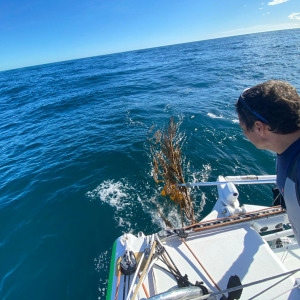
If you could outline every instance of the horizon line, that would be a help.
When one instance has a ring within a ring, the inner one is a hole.
[[[202,42],[212,40],[242,36],[270,32],[272,32],[290,30],[299,30],[300,28],[300,27],[295,27],[293,28],[278,29],[272,30],[267,30],[254,32],[244,33],[232,35],[207,38],[202,39],[193,41],[177,43],[173,44],[160,45],[160,46],[149,47],[137,49],[128,50],[117,52],[106,53],[95,55],[83,57],[73,58],[67,59],[65,60],[53,61],[37,64],[7,69],[0,70],[0,73],[3,72],[16,70],[34,67],[36,67],[53,64],[74,61],[84,59],[88,59],[90,58],[103,56],[112,55],[131,52],[139,51],[172,46],[193,43]]]

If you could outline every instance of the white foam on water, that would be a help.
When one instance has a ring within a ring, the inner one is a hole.
[[[108,272],[110,265],[110,261],[111,253],[107,250],[103,252],[98,256],[98,257],[94,259],[95,269],[96,272],[104,271],[108,273]],[[98,299],[104,299],[106,295],[106,288],[108,284],[108,278],[101,278],[100,276],[99,281],[99,285],[98,287],[99,295]]]
[[[174,205],[167,215],[167,219],[172,223],[175,228],[182,227],[181,216],[177,206]],[[185,223],[185,220],[184,221]]]
[[[215,119],[223,119],[223,116],[222,115],[218,116],[212,113],[207,113],[207,117],[208,116]]]
[[[203,192],[201,195],[201,200],[200,205],[198,210],[198,214],[197,215],[201,213],[204,209],[204,205],[205,207],[207,197],[206,196]]]
[[[107,204],[113,208],[113,218],[117,226],[121,228],[125,232],[131,232],[136,230],[136,223],[132,221],[136,219],[136,206],[139,205],[146,214],[150,214],[153,224],[157,225],[161,228],[165,228],[167,227],[160,215],[157,208],[152,204],[157,202],[156,197],[160,197],[160,189],[155,188],[145,189],[136,188],[130,184],[128,180],[123,178],[118,181],[114,180],[106,180],[101,183],[93,190],[86,193],[86,196],[92,201],[98,201]],[[178,207],[169,201],[164,204],[159,204],[163,214],[175,227],[181,227],[181,216]],[[192,176],[189,182],[194,182],[207,181],[211,172],[211,164],[204,164],[201,168],[201,172],[195,172],[191,174]],[[203,209],[206,202],[205,194],[201,194],[201,199],[199,204],[199,197],[197,207],[194,207],[196,215],[194,216],[197,218]],[[193,200],[196,200],[196,194],[199,194],[199,191],[192,189],[191,191]],[[189,163],[187,163],[187,168],[189,171]],[[152,195],[149,198],[149,193]],[[148,186],[148,181],[146,186]]]
[[[147,128],[148,126],[144,123],[140,121],[137,121],[133,119],[132,112],[129,110],[125,112],[127,113],[126,116],[126,125],[131,126],[138,126],[145,127]]]
[[[192,183],[203,182],[207,182],[207,181],[210,176],[212,169],[211,165],[209,163],[202,165],[201,172],[196,172],[192,173]],[[200,201],[199,205],[196,207],[194,207],[195,212],[195,216],[197,220],[200,220],[201,214],[201,213],[204,209],[206,202],[207,198],[205,194],[205,192],[201,191],[196,188],[195,188],[191,190],[192,195],[192,198],[195,198],[195,195],[200,195],[201,200]]]
[[[201,171],[199,172],[193,172],[192,175],[192,183],[194,183],[202,181],[207,181],[211,173],[212,169],[210,164],[208,163],[203,165],[202,164]]]
[[[98,187],[93,190],[86,193],[86,195],[91,201],[98,200],[109,205],[115,210],[114,215],[114,219],[119,227],[123,228],[127,231],[131,231],[131,224],[130,220],[133,214],[132,211],[132,207],[137,203],[131,200],[133,199],[132,192],[134,191],[132,187],[130,187],[126,180],[122,179],[121,181],[107,180],[101,183]]]
[[[99,272],[104,269],[107,270],[109,269],[109,264],[106,262],[109,261],[109,260],[111,253],[107,252],[109,251],[107,250],[101,253],[100,253],[98,257],[94,259],[95,269],[98,273]]]
[[[112,180],[107,180],[102,183],[95,189],[92,191],[87,192],[86,195],[92,200],[99,198],[101,202],[102,202],[106,203],[115,208],[119,210],[123,208],[124,204],[122,200],[129,196],[126,192],[127,189],[128,191],[128,186],[120,181],[116,182]]]
[[[165,204],[158,204],[160,205],[160,209],[166,219],[171,222],[171,224],[175,227],[181,227],[181,218],[180,213],[177,206],[172,204],[173,203],[169,203]],[[166,228],[168,227],[165,223],[160,214],[157,208],[149,211],[154,224],[156,224],[161,228]],[[156,203],[156,196],[152,197],[152,202]]]

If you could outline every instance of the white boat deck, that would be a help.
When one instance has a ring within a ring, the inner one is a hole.
[[[290,271],[295,269],[300,268],[300,249],[297,243],[293,245],[289,245],[288,247],[279,248],[277,249],[273,249],[274,252],[277,257],[280,261],[280,262],[284,264],[285,268]],[[296,278],[300,278],[300,271],[293,276]]]
[[[204,267],[221,290],[225,290],[229,279],[231,275],[238,275],[243,285],[262,279],[286,272],[290,269],[296,269],[300,264],[296,265],[293,257],[299,254],[299,247],[294,251],[290,250],[289,256],[285,259],[288,265],[284,265],[258,233],[247,224],[234,227],[221,228],[203,232],[187,238],[186,242]],[[167,244],[163,243],[167,251],[173,260],[179,270],[183,275],[187,274],[190,282],[204,281],[205,285],[214,292],[218,291],[205,272],[183,242],[178,237],[169,239]],[[297,288],[287,294],[281,294],[292,289],[295,283],[295,279],[292,276],[287,279],[277,284],[282,278],[275,279],[246,288],[244,288],[241,299],[273,299],[274,295],[278,295],[278,299],[300,299],[300,290]],[[148,286],[150,290],[154,289],[155,294],[164,292],[177,285],[172,275],[158,267],[153,267],[153,277],[149,273]],[[151,288],[151,281],[154,280],[154,287]],[[259,296],[259,292],[266,290],[264,293]],[[164,267],[162,262],[155,262]],[[272,290],[267,290],[271,286]]]
[[[114,247],[110,277],[111,284],[107,299],[131,299],[132,295],[140,300],[155,297],[152,299],[174,299],[173,295],[178,292],[183,292],[176,279],[179,270],[181,277],[187,275],[188,281],[187,285],[193,286],[196,282],[203,282],[204,286],[208,288],[210,294],[226,290],[230,276],[238,276],[243,286],[241,300],[256,299],[265,300],[278,299],[300,300],[300,278],[300,273],[280,275],[300,268],[300,249],[298,244],[293,242],[288,236],[293,234],[292,230],[288,228],[288,220],[286,212],[279,207],[267,207],[251,205],[239,205],[237,188],[230,181],[235,180],[249,181],[250,176],[240,176],[238,177],[225,177],[230,183],[222,182],[226,179],[219,176],[218,189],[219,197],[211,213],[204,218],[200,223],[189,226],[184,229],[188,236],[183,239],[177,235],[179,231],[168,231],[146,237],[140,232],[137,237],[127,233],[117,240]],[[135,273],[127,277],[121,274],[120,267],[120,260],[129,250],[134,252],[139,265]],[[193,287],[193,298],[186,297],[187,290],[183,291],[185,298],[179,297],[175,299],[196,299],[200,297],[198,287]],[[268,180],[274,181],[274,176],[261,176],[261,179],[253,180],[257,183]],[[147,258],[146,254],[150,248],[155,253],[154,257]],[[159,247],[154,247],[155,242],[162,245],[165,252],[161,253]],[[210,297],[209,299],[221,299],[221,294],[215,298]],[[174,272],[171,268],[178,269],[178,271]],[[139,263],[141,256],[145,258]],[[274,246],[282,246],[274,249]]]

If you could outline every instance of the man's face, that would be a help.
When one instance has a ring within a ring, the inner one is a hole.
[[[259,149],[265,149],[263,146],[262,141],[263,143],[260,133],[259,135],[259,131],[255,124],[254,124],[253,128],[249,130],[247,129],[245,124],[241,119],[239,116],[239,125],[243,131],[243,133],[249,141]]]

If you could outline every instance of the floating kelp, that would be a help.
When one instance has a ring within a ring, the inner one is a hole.
[[[193,202],[187,188],[185,187],[179,187],[178,184],[185,183],[182,168],[182,162],[181,143],[182,139],[179,132],[179,125],[175,123],[173,118],[171,118],[170,123],[166,131],[157,130],[151,138],[148,138],[153,161],[153,177],[156,183],[163,183],[164,185],[161,195],[165,196],[169,196],[176,205],[180,204],[181,219],[183,227],[183,212],[186,217],[192,224],[195,223],[194,215]],[[170,223],[163,215],[157,203],[160,214],[167,225],[170,226]],[[149,134],[152,132],[154,127],[149,130]]]

